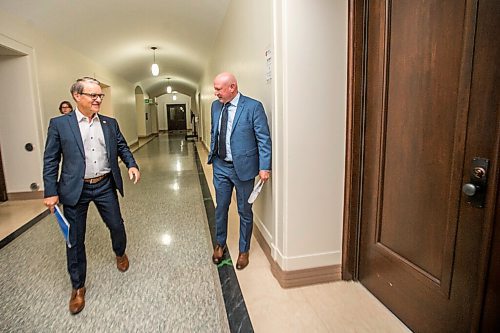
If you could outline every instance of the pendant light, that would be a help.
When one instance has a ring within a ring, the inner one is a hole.
[[[172,88],[170,84],[169,83],[170,78],[167,78],[167,84],[166,91],[168,94],[172,93]]]
[[[159,67],[157,63],[156,64],[155,56],[155,52],[157,49],[157,47],[151,47],[154,53],[154,58],[153,63],[151,67],[151,71],[153,76],[158,76],[159,74]]]

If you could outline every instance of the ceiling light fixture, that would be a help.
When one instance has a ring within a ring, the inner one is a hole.
[[[172,93],[172,88],[169,83],[170,78],[167,78],[167,84],[166,91],[168,94]]]
[[[151,67],[151,71],[153,76],[158,76],[159,74],[159,67],[157,63],[156,64],[155,56],[155,52],[157,49],[157,47],[151,47],[154,53],[154,58],[153,63]]]

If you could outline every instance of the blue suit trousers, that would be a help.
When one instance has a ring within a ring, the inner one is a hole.
[[[216,194],[216,207],[215,211],[216,223],[216,240],[218,244],[225,245],[227,237],[228,212],[231,201],[233,188],[236,188],[236,195],[240,224],[239,252],[247,252],[249,251],[253,225],[253,219],[252,204],[248,204],[248,199],[253,189],[254,183],[254,179],[242,181],[238,178],[233,164],[224,161],[216,156],[213,161],[213,181]]]
[[[90,202],[94,202],[100,215],[110,232],[113,250],[117,256],[121,256],[125,253],[126,243],[126,235],[115,186],[111,176],[109,176],[95,184],[84,183],[83,189],[80,197],[76,205],[72,206],[68,205],[64,205],[64,214],[70,225],[69,241],[72,247],[67,249],[67,267],[73,288],[77,289],[85,286],[87,262],[86,257],[85,244],[86,222],[88,209]]]

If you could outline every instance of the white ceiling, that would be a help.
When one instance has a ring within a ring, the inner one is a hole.
[[[170,77],[175,90],[193,96],[211,54],[212,48],[220,28],[230,0],[108,0],[98,1],[86,0],[0,0],[0,8],[27,21],[37,29],[44,31],[60,42],[77,50],[87,57],[113,71],[132,83],[140,82],[151,96],[163,95],[166,82],[166,77]],[[152,77],[150,68],[153,60],[153,52],[151,46],[157,46],[156,60],[160,68],[160,74],[157,78]]]

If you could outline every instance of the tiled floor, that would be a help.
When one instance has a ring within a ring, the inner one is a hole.
[[[124,273],[117,270],[115,256],[112,250],[108,230],[93,205],[90,206],[86,224],[87,279],[85,284],[87,289],[85,310],[75,316],[69,315],[68,304],[71,287],[66,269],[65,244],[52,215],[45,217],[0,250],[0,332],[104,332],[108,333],[135,332],[229,332],[217,270],[210,260],[211,241],[206,219],[196,163],[193,157],[194,149],[193,144],[186,145],[178,138],[171,140],[165,135],[136,151],[135,156],[142,170],[142,180],[136,185],[124,178],[125,197],[119,199],[127,233],[127,254],[130,259],[130,269]],[[126,177],[126,170],[122,170],[122,176]]]
[[[238,279],[255,332],[410,332],[404,325],[359,283],[343,281],[306,287],[289,289],[282,289],[271,274],[269,262],[254,238],[252,244],[250,256],[250,264],[244,271],[236,271]],[[0,235],[8,234],[13,227],[13,223],[23,224],[28,220],[30,215],[37,215],[43,208],[38,200],[19,203],[14,202],[0,204]],[[232,254],[238,253],[238,217],[234,204],[230,208],[228,248]],[[205,164],[207,153],[201,143],[197,143],[200,156],[212,195],[213,191],[211,166]],[[169,151],[173,154],[180,148],[174,146],[179,143],[172,142],[167,145]],[[160,158],[148,151],[147,158],[153,160]],[[27,215],[15,215],[11,212],[22,213]],[[175,206],[177,210],[182,210],[183,206]],[[181,145],[192,144],[181,141]],[[154,198],[154,194],[148,193],[149,197]],[[63,302],[67,301],[64,294]],[[18,205],[23,206],[20,210]]]

